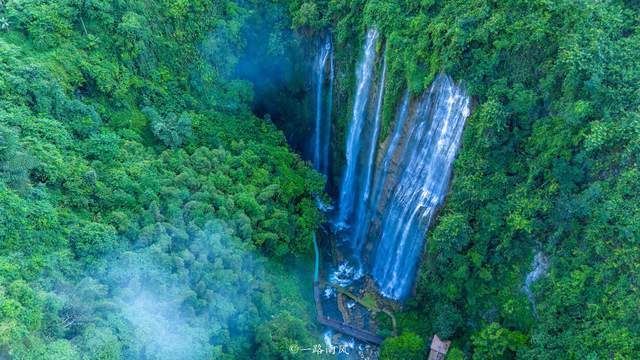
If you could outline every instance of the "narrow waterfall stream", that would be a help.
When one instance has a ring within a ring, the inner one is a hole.
[[[360,257],[362,248],[366,240],[366,232],[368,228],[370,213],[370,205],[369,201],[371,190],[372,175],[374,168],[374,163],[381,123],[382,111],[382,106],[383,102],[386,76],[386,56],[383,54],[382,73],[378,86],[378,90],[375,114],[373,127],[370,139],[368,152],[364,170],[364,175],[362,178],[362,194],[357,205],[357,209],[356,216],[354,220],[354,230],[351,236],[354,250],[356,256]]]
[[[333,78],[333,53],[331,41],[329,37],[321,47],[315,62],[314,67],[316,87],[315,116],[315,124],[313,136],[313,165],[315,169],[326,175],[328,174],[329,162],[329,146],[330,140]],[[327,63],[328,59],[330,63],[329,76],[329,87],[327,92],[326,111],[322,112],[325,110],[324,86],[325,88]]]
[[[332,122],[333,100],[333,89],[335,73],[334,66],[334,51],[330,36],[326,45],[330,47],[329,56],[329,87],[327,93],[326,112],[324,125],[324,136],[322,140],[323,145],[322,150],[323,158],[322,169],[322,173],[329,177],[330,163],[330,152],[331,136]]]
[[[546,255],[542,252],[538,252],[534,257],[531,266],[531,271],[527,273],[523,287],[523,290],[527,296],[531,305],[534,316],[537,316],[536,303],[534,294],[531,288],[535,282],[547,275],[549,268],[549,261]]]
[[[368,32],[364,49],[364,56],[357,70],[356,76],[357,84],[352,113],[351,120],[348,132],[345,150],[346,162],[342,183],[340,190],[339,209],[336,223],[338,228],[350,226],[347,222],[351,217],[354,209],[354,204],[356,200],[357,167],[360,150],[360,144],[366,116],[366,108],[372,81],[374,74],[374,68],[376,56],[376,50],[375,46],[378,39],[378,33],[374,28]]]

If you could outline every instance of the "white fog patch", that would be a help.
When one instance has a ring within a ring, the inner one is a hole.
[[[201,228],[191,227],[177,238],[175,230],[168,225],[160,226],[147,246],[123,252],[114,257],[99,262],[77,283],[56,282],[56,290],[52,296],[60,305],[63,324],[69,332],[74,333],[90,328],[109,335],[108,341],[96,340],[99,344],[85,350],[102,349],[117,343],[122,358],[154,360],[211,359],[220,358],[230,351],[224,347],[250,341],[263,314],[258,314],[257,305],[265,312],[276,311],[270,304],[261,303],[261,295],[269,289],[264,287],[269,278],[263,258],[254,252],[252,246],[239,240],[232,229],[222,221],[212,221]],[[85,336],[93,336],[87,329]]]
[[[133,326],[135,337],[143,351],[163,357],[174,359],[182,359],[205,358],[208,339],[206,335],[206,328],[193,324],[189,324],[181,314],[179,305],[164,296],[142,291],[124,300],[122,304],[122,312],[124,316]]]

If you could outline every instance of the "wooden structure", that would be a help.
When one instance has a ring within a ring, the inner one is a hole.
[[[322,306],[319,279],[319,271],[320,253],[318,248],[317,239],[314,233],[313,242],[315,254],[314,275],[313,288],[314,286],[314,297],[316,308],[316,317],[318,322],[339,332],[353,337],[360,340],[377,345],[380,345],[384,339],[377,335],[344,322],[329,318],[324,316]],[[340,290],[349,295],[357,301],[361,303],[361,300],[344,289],[337,287],[336,288],[339,292]],[[394,329],[395,333],[395,320],[393,317]],[[367,308],[366,304],[362,304]]]
[[[342,294],[350,298],[358,303],[364,307],[369,311],[374,314],[381,312],[385,313],[391,319],[393,328],[392,332],[393,336],[397,336],[397,323],[395,317],[392,312],[384,308],[379,308],[375,302],[368,302],[350,292],[346,289],[338,285],[330,283],[326,285],[333,287],[337,292]]]
[[[428,355],[428,360],[443,360],[451,344],[451,341],[443,341],[435,334],[431,343],[429,357]]]
[[[318,322],[337,331],[363,341],[377,345],[381,345],[383,338],[370,332],[340,321],[333,319],[324,316],[322,308],[320,287],[318,281],[314,281],[314,296],[316,307],[316,316]]]

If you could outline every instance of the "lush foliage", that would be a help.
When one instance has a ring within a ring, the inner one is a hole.
[[[384,360],[402,359],[411,360],[419,360],[425,358],[425,340],[420,336],[411,332],[406,332],[397,337],[391,337],[387,338],[382,346],[382,350],[379,357]]]
[[[421,358],[433,333],[453,340],[450,358],[631,359],[640,353],[639,291],[640,235],[640,33],[640,8],[635,1],[331,0],[258,1],[186,0],[0,0],[0,358],[37,359],[226,358],[287,357],[291,343],[309,344],[312,327],[307,277],[298,278],[293,270],[299,256],[310,251],[310,236],[321,220],[312,198],[321,192],[323,180],[289,150],[282,133],[252,113],[271,114],[292,141],[305,143],[309,125],[302,122],[309,108],[304,79],[308,66],[299,62],[304,48],[288,33],[291,27],[313,42],[332,30],[336,52],[335,141],[342,143],[361,40],[367,28],[376,25],[386,46],[388,69],[382,138],[388,132],[404,87],[415,95],[425,90],[438,72],[444,71],[463,81],[475,103],[456,164],[451,192],[434,228],[430,231],[415,294],[398,317],[402,336],[384,341],[382,358]],[[533,306],[521,288],[537,251],[549,257],[549,273],[533,284]]]
[[[245,44],[241,35],[247,20],[260,5],[248,1],[242,7],[233,1],[156,1],[30,0],[26,1],[0,1],[0,358],[35,359],[129,359],[254,358],[260,351],[270,358],[286,355],[290,342],[310,343],[311,323],[306,276],[300,279],[294,273],[295,258],[310,252],[312,232],[321,220],[312,197],[321,192],[323,180],[287,148],[283,135],[267,122],[253,116],[248,108],[253,94],[249,83],[232,77]]]
[[[421,93],[441,70],[464,82],[476,103],[455,168],[452,190],[436,226],[431,232],[414,299],[408,304],[403,325],[425,337],[435,332],[454,340],[454,345],[475,358],[622,358],[635,358],[640,351],[638,240],[640,236],[640,180],[638,166],[640,143],[640,34],[638,30],[640,10],[636,1],[433,1],[386,0],[330,1],[301,0],[292,5],[293,17],[304,30],[332,27],[337,48],[353,57],[367,27],[376,26],[385,37],[390,80],[385,118],[387,129],[402,88]],[[521,288],[536,251],[543,251],[550,259],[549,274],[534,284],[537,316]]]

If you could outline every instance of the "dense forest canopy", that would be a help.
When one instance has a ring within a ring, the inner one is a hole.
[[[308,136],[310,107],[305,79],[317,40],[331,34],[336,55],[334,175],[343,164],[342,147],[362,39],[369,28],[377,28],[386,49],[387,73],[381,140],[389,134],[398,103],[406,88],[416,97],[442,72],[462,82],[475,102],[464,135],[447,201],[429,234],[414,293],[398,316],[400,333],[384,342],[379,355],[384,359],[423,359],[433,333],[453,341],[448,359],[502,359],[634,359],[640,354],[640,169],[640,3],[630,0],[489,1],[481,0],[245,0],[0,0],[0,359],[248,359],[297,358],[287,351],[289,345],[317,343],[310,284],[312,236],[324,218],[315,206],[326,182],[286,142],[299,149]],[[530,298],[522,288],[537,253],[548,259],[548,273],[533,283]]]
[[[251,115],[252,84],[232,77],[246,45],[242,34],[261,8],[260,2],[210,1],[2,1],[0,6],[0,358],[35,359],[230,358],[273,358],[293,340],[310,342],[311,310],[306,299],[306,272],[297,277],[298,266],[283,267],[281,261],[309,254],[312,232],[321,219],[311,195],[321,194],[323,180],[288,149],[284,137],[272,124]]]
[[[446,72],[463,81],[476,102],[455,167],[452,189],[436,226],[431,231],[414,298],[409,302],[403,322],[405,330],[427,336],[433,332],[455,340],[451,358],[472,354],[474,359],[507,358],[635,358],[640,352],[638,257],[640,234],[640,180],[638,166],[640,143],[640,6],[635,1],[387,1],[298,1],[294,7],[294,23],[311,32],[331,27],[338,47],[361,37],[368,27],[376,26],[386,37],[387,55],[396,101],[403,86],[420,93],[439,72]],[[537,251],[543,251],[550,260],[549,274],[534,284],[536,307],[534,314],[521,287]],[[393,106],[385,110],[387,122],[395,111]]]

